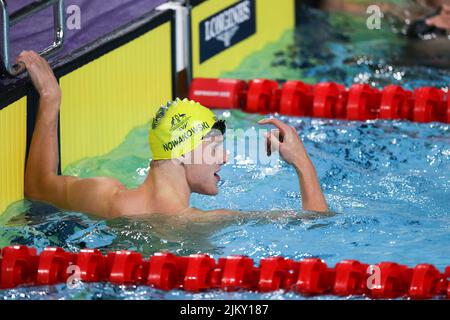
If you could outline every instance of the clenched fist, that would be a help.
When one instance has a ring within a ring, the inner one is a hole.
[[[288,163],[295,166],[299,170],[311,165],[311,162],[304,146],[294,127],[288,125],[277,119],[270,118],[261,120],[257,123],[262,124],[272,124],[278,128],[270,131],[266,138],[267,152],[269,157],[272,152],[279,151],[282,158]]]

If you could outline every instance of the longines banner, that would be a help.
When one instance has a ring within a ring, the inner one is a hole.
[[[256,33],[256,7],[255,0],[244,0],[226,8],[219,12],[201,21],[199,25],[200,31],[200,63],[205,61],[225,50],[246,39]]]
[[[190,23],[191,77],[220,77],[226,72],[236,70],[245,59],[254,53],[262,49],[270,43],[278,41],[282,35],[295,27],[295,7],[299,0],[190,0]]]

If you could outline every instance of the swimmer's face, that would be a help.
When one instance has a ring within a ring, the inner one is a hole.
[[[184,166],[185,166],[187,181],[192,191],[201,194],[210,195],[214,195],[218,194],[218,184],[220,180],[219,172],[221,168],[221,166],[227,162],[227,156],[223,141],[223,135],[220,134],[205,138],[200,146],[195,149],[189,154],[185,156]]]

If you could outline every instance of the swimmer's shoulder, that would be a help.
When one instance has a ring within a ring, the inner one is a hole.
[[[141,195],[143,194],[137,190],[139,189],[130,189],[126,187],[120,183],[116,187],[116,191],[110,200],[110,216],[113,218],[123,217],[127,217],[139,215],[143,215],[143,208],[148,208],[148,202],[146,198]]]

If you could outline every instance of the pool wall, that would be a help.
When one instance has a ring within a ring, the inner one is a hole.
[[[180,82],[176,67],[176,29],[175,11],[149,9],[150,2],[140,1],[132,13],[102,15],[103,11],[98,8],[101,3],[95,0],[88,3],[80,2],[81,9],[87,11],[89,23],[101,23],[97,19],[115,19],[114,25],[122,25],[113,31],[93,40],[81,32],[70,33],[62,52],[50,61],[62,88],[63,96],[60,117],[59,143],[60,147],[60,173],[70,164],[81,159],[105,154],[121,143],[130,130],[149,121],[158,106],[174,98]],[[194,77],[215,77],[224,72],[235,69],[247,56],[276,40],[286,31],[295,26],[296,0],[267,1],[263,0],[207,0],[203,1],[188,1],[185,5],[189,10],[186,45],[189,56],[187,83]],[[23,199],[25,163],[34,127],[39,99],[26,76],[20,76],[14,79],[0,74],[0,216],[10,204]],[[19,34],[16,42],[13,36],[14,55],[24,49],[37,49],[42,39],[36,35],[48,31],[46,27],[24,28],[14,31],[12,35]],[[219,30],[225,14],[236,14],[240,17],[235,25]],[[208,21],[208,27],[218,22],[210,31],[206,40],[205,26]],[[88,25],[86,33],[97,30],[93,25]],[[136,19],[136,13],[142,4],[141,17]],[[73,48],[72,40],[80,42],[79,48]],[[40,22],[45,18],[45,12],[37,16]],[[99,16],[96,20],[92,10],[97,10]],[[120,6],[111,11],[124,9]],[[125,16],[130,22],[124,24]],[[27,47],[19,48],[23,42]],[[27,35],[27,30],[35,32]]]
[[[117,30],[64,57],[52,64],[56,76],[59,80],[64,98],[61,106],[59,139],[61,160],[59,171],[63,171],[67,164],[85,157],[98,155],[109,151],[122,142],[128,132],[135,127],[146,123],[153,114],[155,107],[174,98],[175,71],[173,67],[175,62],[173,41],[174,15],[172,10],[165,11],[153,11]],[[30,144],[39,100],[30,83],[18,80],[1,88],[0,97],[0,213],[4,213],[6,208],[12,203],[22,199],[24,195],[24,174],[27,151]]]
[[[171,12],[161,22],[144,28],[152,28],[132,41],[127,43],[72,72],[60,78],[60,83],[64,97],[62,102],[60,119],[61,151],[61,166],[62,172],[68,164],[86,157],[101,155],[111,150],[123,141],[125,137],[134,127],[145,124],[153,116],[156,106],[160,105],[173,98],[174,90],[173,85],[175,81],[173,68],[174,64],[172,36]]]
[[[25,154],[27,142],[27,97],[20,97],[17,101],[13,102],[6,108],[0,110],[0,201],[0,213],[4,211],[10,203],[23,199],[24,187]]]

